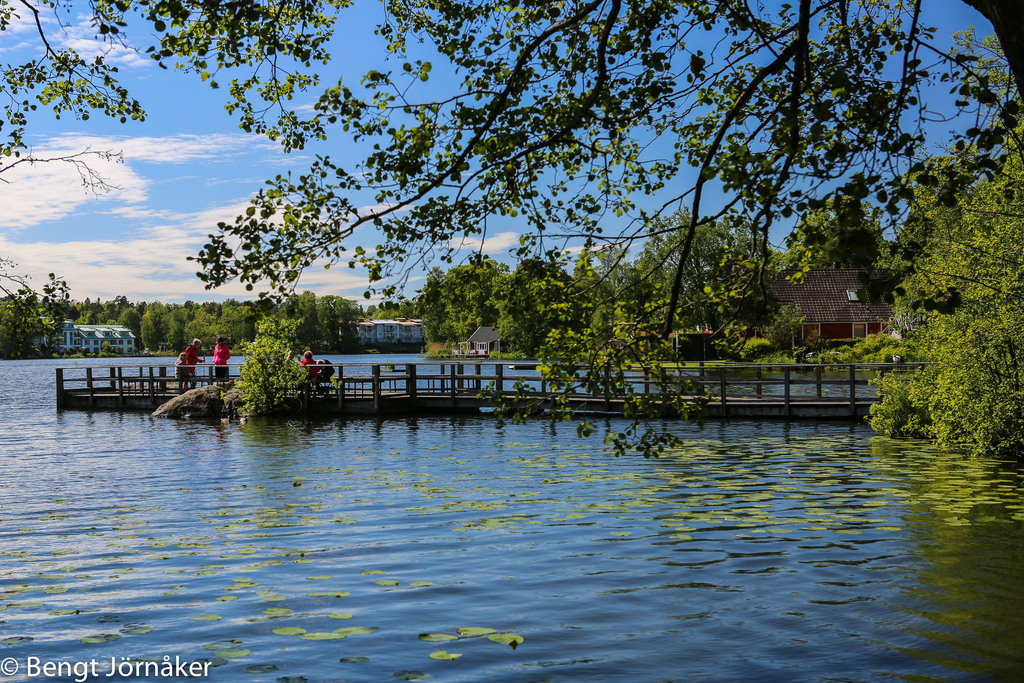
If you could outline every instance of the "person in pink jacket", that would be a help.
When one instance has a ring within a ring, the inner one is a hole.
[[[218,337],[217,341],[214,348],[213,356],[214,370],[215,376],[221,386],[228,384],[229,374],[229,370],[227,366],[227,361],[231,358],[231,353],[226,341],[223,337]]]

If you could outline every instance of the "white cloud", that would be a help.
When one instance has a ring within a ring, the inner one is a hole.
[[[74,163],[59,161],[40,162],[19,165],[3,176],[4,182],[5,206],[0,218],[0,228],[23,228],[61,219],[72,214],[85,203],[115,200],[128,203],[145,201],[147,194],[147,181],[135,172],[131,166],[102,156],[88,155],[77,159],[116,189],[106,192],[92,190],[85,182],[88,173]],[[56,151],[41,158],[60,157],[61,151]]]
[[[138,230],[136,234],[126,239],[75,240],[56,243],[41,241],[14,242],[0,235],[0,253],[17,263],[12,272],[30,274],[37,286],[45,281],[47,273],[53,272],[68,281],[73,299],[97,298],[108,300],[120,295],[136,300],[175,302],[187,300],[206,301],[231,297],[253,299],[260,290],[248,291],[236,281],[215,290],[206,290],[196,275],[199,264],[187,258],[197,254],[219,222],[231,222],[249,206],[247,201],[241,200],[203,211],[166,216],[165,220]],[[307,270],[300,281],[298,289],[359,299],[368,284],[365,271],[342,266],[324,270],[322,263]]]
[[[5,200],[4,210],[0,217],[0,228],[21,229],[60,220],[81,211],[103,211],[134,217],[160,215],[137,207],[149,199],[153,178],[143,164],[173,165],[229,162],[256,149],[277,149],[273,143],[257,141],[248,136],[219,134],[210,136],[188,135],[131,138],[66,135],[50,139],[32,148],[31,156],[41,159],[55,159],[89,151],[74,163],[57,160],[18,165],[3,175]],[[83,182],[84,165],[109,185],[107,190],[98,191]],[[103,156],[102,152],[111,152],[121,157]]]
[[[465,237],[450,241],[448,245],[457,250],[471,250],[486,254],[492,254],[505,253],[511,248],[519,245],[520,234],[510,231],[506,231],[482,238],[474,237]]]

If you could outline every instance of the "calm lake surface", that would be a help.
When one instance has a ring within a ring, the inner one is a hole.
[[[198,662],[212,681],[618,681],[1022,681],[1024,675],[1024,489],[1017,466],[945,453],[922,443],[890,441],[851,423],[714,422],[676,425],[688,446],[660,460],[613,456],[603,448],[603,434],[626,423],[601,422],[595,435],[581,440],[572,424],[501,425],[488,417],[326,421],[262,420],[228,424],[158,420],[144,414],[55,411],[54,368],[99,361],[0,362],[0,680],[76,680],[72,674],[41,672],[42,663],[93,663],[92,680],[158,680],[140,667],[168,661]],[[384,356],[358,356],[360,362],[393,360]]]

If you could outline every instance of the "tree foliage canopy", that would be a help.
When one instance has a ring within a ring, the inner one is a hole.
[[[525,258],[564,246],[566,239],[620,243],[650,234],[653,217],[681,205],[689,207],[667,300],[669,322],[682,300],[686,268],[697,227],[729,211],[744,215],[766,261],[771,227],[810,212],[856,206],[869,197],[889,216],[900,215],[913,193],[904,173],[921,171],[928,123],[947,115],[930,110],[921,92],[935,86],[960,98],[956,105],[966,111],[999,98],[983,74],[966,84],[961,76],[972,68],[972,57],[937,51],[919,3],[811,1],[767,7],[738,1],[596,0],[554,4],[542,0],[451,2],[387,2],[388,19],[377,28],[399,61],[367,71],[360,90],[341,83],[323,92],[307,130],[342,129],[344,137],[373,142],[373,152],[352,166],[323,155],[299,178],[277,177],[234,225],[223,225],[198,258],[212,286],[233,279],[287,292],[304,268],[320,258],[365,264],[374,279],[394,275],[432,246],[448,250],[456,237],[486,235],[490,224],[513,216],[529,227],[518,254]],[[976,168],[995,169],[990,153],[1002,136],[976,128],[965,132],[982,152],[975,157]],[[366,222],[382,229],[385,239],[374,247],[352,245],[353,231]],[[1012,124],[1017,105],[1004,95],[1000,115]],[[763,284],[763,273],[752,261],[746,286]],[[843,232],[857,227],[841,210],[837,222]],[[372,192],[372,209],[361,208],[359,197]],[[706,199],[712,189],[725,193],[721,202]],[[841,205],[830,203],[836,196],[853,200]]]

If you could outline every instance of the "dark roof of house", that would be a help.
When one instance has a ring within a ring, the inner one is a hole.
[[[865,322],[888,321],[892,316],[892,308],[883,301],[875,304],[871,303],[865,293],[861,293],[856,301],[851,300],[852,295],[847,293],[862,290],[861,274],[868,271],[858,269],[819,269],[809,271],[801,284],[794,284],[785,279],[793,271],[785,271],[768,286],[782,305],[796,304],[807,323],[838,322]],[[869,275],[874,281],[891,279],[888,271],[876,270]]]
[[[476,331],[469,337],[468,341],[478,343],[490,343],[500,341],[500,338],[495,328],[489,325],[478,327]]]

